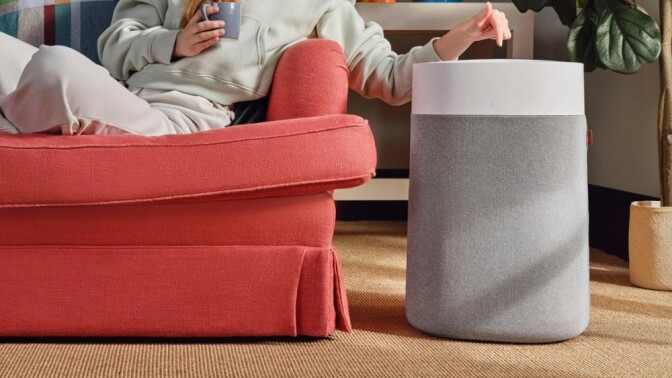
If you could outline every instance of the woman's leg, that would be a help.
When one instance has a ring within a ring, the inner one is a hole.
[[[33,46],[8,35],[4,33],[0,32],[0,51],[4,51],[0,60],[0,96],[6,95],[13,91],[17,86],[19,79],[24,68],[32,56],[38,49]]]
[[[64,46],[41,46],[25,66],[15,90],[8,94],[0,97],[0,108],[7,119],[22,133],[53,132],[68,134],[108,134],[129,133],[147,135],[159,135],[180,133],[166,115],[156,109],[152,109],[148,103],[135,95],[109,75],[108,71],[74,50]]]
[[[1,32],[0,33],[0,51],[3,51],[3,55],[0,61],[0,97],[1,97],[15,90],[24,68],[37,49],[33,46]],[[18,130],[8,121],[4,117],[4,115],[0,109],[0,133],[18,133]]]

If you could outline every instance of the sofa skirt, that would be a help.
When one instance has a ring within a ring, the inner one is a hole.
[[[333,334],[336,328],[345,331],[351,330],[337,250],[333,247],[321,248],[298,246],[163,246],[35,247],[19,247],[0,247],[0,336],[212,337],[231,336],[292,336],[301,335],[321,337]]]

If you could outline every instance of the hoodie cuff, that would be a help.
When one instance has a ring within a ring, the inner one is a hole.
[[[150,54],[155,63],[171,64],[173,53],[176,40],[179,30],[158,29],[154,37],[151,42],[150,49]]]
[[[424,63],[441,61],[441,59],[438,55],[434,48],[433,44],[435,40],[439,39],[441,37],[434,37],[426,44],[416,49],[413,54],[416,63]]]

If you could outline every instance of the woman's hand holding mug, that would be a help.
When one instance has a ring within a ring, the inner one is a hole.
[[[184,57],[191,57],[199,54],[206,49],[218,42],[225,33],[224,27],[225,25],[224,21],[217,20],[209,21],[203,21],[201,12],[196,12],[185,27],[178,34],[173,53],[173,57],[178,59]],[[208,15],[214,14],[219,10],[217,6],[212,6],[205,9]]]

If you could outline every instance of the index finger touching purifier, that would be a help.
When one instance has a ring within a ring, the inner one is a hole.
[[[581,334],[588,325],[590,300],[589,293],[586,123],[584,114],[583,69],[581,64],[560,62],[515,60],[485,60],[415,64],[413,74],[406,308],[407,319],[417,329],[434,335],[453,338],[492,341],[538,343],[564,340]]]

